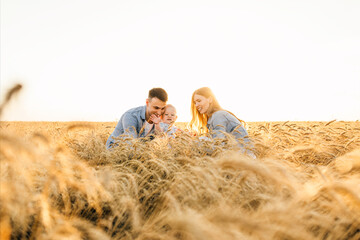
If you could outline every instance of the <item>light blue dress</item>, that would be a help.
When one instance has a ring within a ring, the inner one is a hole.
[[[178,129],[177,127],[173,126],[170,127],[170,125],[166,123],[160,122],[160,126],[164,133],[166,133],[168,137],[170,137],[174,138],[175,136],[175,134]]]

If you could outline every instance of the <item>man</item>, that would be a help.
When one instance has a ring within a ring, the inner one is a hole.
[[[154,88],[149,91],[148,97],[146,100],[146,105],[130,109],[123,114],[120,119],[115,129],[108,139],[106,143],[107,149],[113,147],[116,142],[116,138],[123,137],[131,137],[135,138],[144,137],[154,133],[155,127],[152,119],[158,118],[163,115],[168,97],[167,93],[164,89],[160,88]]]

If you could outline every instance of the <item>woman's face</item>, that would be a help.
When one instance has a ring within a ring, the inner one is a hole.
[[[209,109],[210,105],[212,101],[211,97],[207,98],[201,95],[195,94],[194,97],[194,103],[196,108],[199,112],[201,114],[207,113]]]

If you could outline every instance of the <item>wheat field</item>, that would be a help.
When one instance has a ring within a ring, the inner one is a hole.
[[[125,142],[110,151],[105,148],[106,139],[114,129],[116,122],[2,122],[0,124],[1,204],[1,239],[199,239],[360,239],[360,123],[336,121],[326,122],[248,122],[248,132],[255,145],[256,159],[241,154],[232,138],[210,142],[183,133],[174,139],[158,138],[152,141],[131,140],[131,144]],[[178,123],[178,127],[185,129],[186,123]]]

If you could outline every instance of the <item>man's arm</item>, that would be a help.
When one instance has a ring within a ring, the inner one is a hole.
[[[107,149],[111,148],[116,142],[116,138],[123,137],[130,137],[137,138],[138,132],[137,134],[136,127],[138,123],[139,125],[137,118],[131,114],[127,113],[125,113],[121,118],[118,123],[113,132],[109,137],[106,143],[106,145]]]
[[[139,123],[137,118],[133,115],[128,113],[125,113],[123,118],[122,121],[122,126],[124,130],[124,137],[128,137],[137,138],[138,136],[137,128],[140,123]]]

